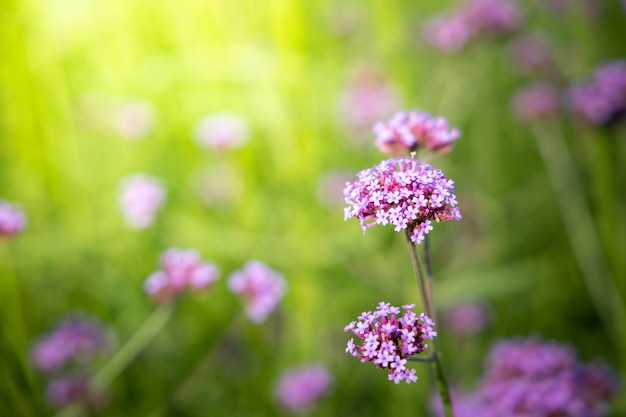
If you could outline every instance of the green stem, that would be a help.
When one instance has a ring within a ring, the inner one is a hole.
[[[430,257],[430,244],[428,235],[426,235],[424,241],[424,261],[426,272],[426,276],[427,296],[429,300],[430,305],[433,306],[433,310],[430,313],[430,317],[435,323],[437,322],[436,313],[434,306],[434,301],[433,278]]]
[[[91,382],[91,388],[97,393],[103,391],[136,357],[154,338],[160,332],[170,319],[173,309],[172,305],[168,304],[157,307],[138,330],[133,335],[100,370],[93,378]]]
[[[420,357],[409,357],[407,360],[410,362],[431,362],[435,360],[436,360],[435,355],[428,355],[430,356]]]
[[[418,286],[420,298],[423,306],[429,318],[432,318],[433,311],[433,307],[430,300],[428,296],[428,289],[424,277],[424,273],[419,257],[416,246],[410,239],[410,232],[407,231],[405,235],[411,256],[412,263],[416,276],[416,281]]]
[[[443,406],[445,417],[453,417],[452,404],[449,388],[447,382],[439,356],[433,353],[434,359],[431,363],[435,376],[436,382],[440,396]]]

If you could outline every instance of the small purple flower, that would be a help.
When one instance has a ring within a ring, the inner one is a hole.
[[[461,216],[457,203],[452,180],[448,180],[441,171],[413,158],[396,158],[383,161],[372,168],[357,173],[357,182],[348,182],[343,192],[348,205],[343,212],[345,220],[354,217],[359,219],[364,232],[377,224],[392,224],[396,231],[407,230],[413,242],[420,243],[432,228],[431,221],[460,220]]]
[[[231,290],[242,297],[245,303],[248,317],[254,322],[259,323],[263,322],[270,313],[274,310],[285,293],[286,287],[286,282],[283,276],[270,268],[262,262],[258,261],[249,261],[244,266],[242,270],[236,271],[230,276],[228,283]]]
[[[148,277],[144,283],[144,289],[149,296],[158,302],[166,302],[173,299],[183,292],[187,290],[199,291],[207,288],[217,280],[219,276],[219,270],[217,266],[211,263],[202,262],[200,255],[196,250],[190,249],[184,250],[176,248],[169,248],[161,254],[160,263],[162,269],[154,272]]]
[[[471,29],[467,23],[466,19],[461,14],[452,14],[450,15],[437,17],[427,22],[423,31],[424,37],[428,45],[445,52],[452,53],[459,51],[468,43],[472,36]]]
[[[79,403],[91,410],[100,409],[105,403],[107,399],[105,394],[101,393],[96,393],[89,390],[90,377],[83,374],[66,374],[56,377],[47,384],[45,395],[48,403],[55,408],[59,408]]]
[[[465,4],[461,11],[468,23],[475,33],[494,35],[496,36],[506,34],[515,30],[520,26],[522,18],[521,13],[518,7],[514,2],[507,0],[468,0]]]
[[[424,149],[444,154],[451,150],[454,142],[460,137],[460,131],[449,126],[448,122],[443,116],[434,117],[426,112],[416,111],[398,112],[387,123],[379,122],[374,126],[373,131],[376,136],[375,145],[384,153],[391,156],[405,156],[414,151]]]
[[[224,111],[215,113],[204,117],[196,124],[195,131],[195,138],[198,144],[206,149],[234,149],[239,148],[245,144],[249,139],[250,135],[250,129],[246,120],[238,114]]]
[[[512,103],[513,110],[518,119],[528,122],[532,122],[552,118],[558,113],[559,108],[560,96],[555,87],[547,83],[535,83],[524,88],[518,91],[513,98]]]
[[[491,311],[487,304],[475,301],[458,304],[445,311],[444,317],[444,321],[446,328],[455,333],[461,335],[474,335],[484,330],[489,324],[491,320]]]
[[[154,221],[156,214],[162,205],[166,196],[166,192],[159,179],[145,174],[134,174],[123,179],[120,184],[119,204],[127,224],[131,227],[137,229],[142,229],[151,225]]]
[[[116,132],[123,138],[134,141],[138,141],[144,139],[152,130],[155,124],[156,112],[150,103],[139,100],[135,100],[124,104],[116,109],[113,116],[113,126]]]
[[[428,346],[425,342],[426,338],[432,340],[438,333],[433,329],[434,323],[423,312],[417,317],[412,310],[412,305],[403,306],[404,313],[400,318],[401,309],[382,302],[377,307],[375,312],[365,312],[360,315],[358,321],[350,323],[345,327],[343,331],[352,331],[361,341],[361,346],[355,345],[354,339],[350,339],[347,344],[346,351],[352,356],[360,358],[361,362],[373,362],[378,368],[389,369],[389,380],[393,380],[397,384],[404,379],[407,384],[416,381],[415,370],[410,370],[406,368],[407,359],[414,355],[424,352]]]
[[[326,368],[322,364],[313,363],[295,367],[287,368],[281,376],[275,389],[275,395],[279,403],[289,411],[302,414],[311,411],[317,401],[329,391],[332,383],[332,377]]]
[[[606,64],[597,69],[592,79],[586,82],[575,85],[570,89],[569,96],[569,101],[571,109],[589,123],[602,126],[611,124],[623,119],[626,112],[626,61],[622,60]]]
[[[4,200],[0,200],[0,237],[12,237],[20,233],[26,225],[26,216],[19,206]]]
[[[511,41],[508,46],[508,51],[513,67],[517,70],[527,74],[548,74],[554,72],[556,65],[553,56],[545,41],[537,35],[533,34],[526,34],[518,36]]]
[[[62,320],[54,330],[39,337],[33,346],[31,352],[32,362],[36,369],[43,372],[51,372],[62,368],[70,362],[83,362],[94,357],[110,346],[112,342],[100,324],[93,320],[78,316],[72,316]]]

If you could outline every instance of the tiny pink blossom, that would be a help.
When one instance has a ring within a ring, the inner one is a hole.
[[[4,200],[0,200],[0,237],[5,237],[7,238],[12,237],[20,233],[25,226],[27,221],[24,213],[19,206]]]
[[[233,113],[224,111],[211,114],[204,117],[196,124],[195,131],[195,139],[200,146],[206,149],[234,149],[239,148],[245,144],[249,139],[250,135],[250,129],[246,120],[240,115]]]
[[[124,104],[115,110],[113,116],[113,126],[118,135],[126,139],[136,141],[144,139],[153,129],[156,117],[156,112],[154,108],[150,103],[139,100],[135,100]]]
[[[423,30],[423,34],[427,44],[434,48],[451,53],[461,50],[471,38],[471,29],[462,15],[458,14],[452,14],[450,15],[437,17],[427,22]]]
[[[555,117],[559,110],[560,95],[556,88],[550,84],[546,83],[535,83],[524,88],[518,91],[513,98],[512,103],[513,110],[518,119],[529,122]]]
[[[326,368],[322,364],[312,363],[289,368],[281,375],[279,380],[275,389],[275,396],[279,403],[288,410],[292,412],[301,414],[311,412],[317,401],[329,391],[332,383],[332,377]]]
[[[236,271],[229,278],[228,285],[233,292],[241,296],[245,304],[248,317],[254,322],[259,323],[263,322],[266,318],[276,307],[283,296],[286,289],[286,282],[283,276],[270,268],[265,264],[259,261],[249,261],[244,266],[242,270]]]
[[[162,269],[154,272],[148,277],[144,283],[144,289],[147,294],[157,302],[165,302],[170,301],[182,293],[188,290],[194,291],[206,289],[218,279],[219,275],[219,270],[216,265],[202,261],[199,253],[192,249],[183,250],[176,248],[169,248],[161,254],[160,263]]]
[[[146,174],[134,174],[123,179],[120,184],[119,204],[126,222],[131,227],[137,229],[142,229],[151,225],[155,221],[156,214],[163,204],[166,194],[166,192],[159,179]]]

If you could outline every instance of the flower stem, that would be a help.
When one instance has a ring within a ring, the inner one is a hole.
[[[428,251],[425,251],[425,257],[427,264],[427,272],[428,276],[426,277],[423,270],[416,245],[411,241],[409,232],[407,232],[406,237],[420,295],[420,297],[429,318],[433,319],[435,313],[432,283],[432,275],[430,272],[430,261]],[[452,403],[447,382],[438,352],[438,346],[437,337],[433,341],[432,352],[431,356],[422,359],[422,361],[431,363],[435,376],[436,384],[442,401],[445,417],[453,417]]]
[[[169,304],[165,304],[156,308],[137,331],[133,335],[100,370],[91,381],[91,387],[93,391],[97,393],[103,391],[137,356],[154,338],[163,328],[169,320],[172,314],[173,306]]]
[[[424,260],[426,272],[427,298],[428,297],[430,305],[434,306],[433,284],[432,269],[430,259],[430,247],[429,238],[426,234],[424,241]],[[437,322],[436,313],[435,309],[433,307],[433,311],[431,311],[429,316],[435,323]]]

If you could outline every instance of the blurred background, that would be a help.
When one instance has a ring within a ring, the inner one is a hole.
[[[472,390],[480,377],[490,345],[499,338],[534,335],[574,345],[582,361],[600,358],[623,375],[626,364],[626,321],[622,311],[626,297],[626,135],[620,106],[607,117],[591,118],[571,100],[571,88],[591,81],[600,66],[626,57],[626,11],[618,1],[518,1],[515,12],[470,29],[451,22],[464,3],[391,0],[336,1],[260,0],[89,0],[3,0],[0,23],[0,199],[19,205],[28,220],[21,233],[0,238],[0,416],[53,416],[57,409],[46,387],[51,378],[33,367],[33,344],[70,314],[99,321],[111,339],[108,351],[81,367],[95,373],[156,309],[142,282],[159,267],[159,256],[167,247],[193,248],[220,268],[221,276],[209,291],[180,297],[169,321],[109,385],[93,416],[263,416],[292,414],[275,399],[274,388],[283,370],[295,364],[321,362],[333,378],[332,388],[309,412],[312,416],[428,415],[433,384],[428,366],[416,364],[420,381],[410,385],[388,382],[386,373],[345,354],[345,325],[383,300],[398,305],[420,302],[404,237],[387,227],[370,228],[364,236],[356,219],[344,223],[342,190],[346,181],[387,157],[374,146],[373,124],[407,108],[444,116],[463,133],[452,152],[429,160],[454,181],[463,220],[438,224],[429,236],[439,317],[461,305],[479,305],[484,314],[460,313],[481,322],[454,327],[454,318],[437,323],[448,372],[453,385]],[[285,276],[287,290],[279,308],[260,324],[244,320],[240,299],[227,288],[228,277],[250,260],[260,260]],[[127,178],[135,174],[150,175],[165,193],[143,222],[129,219],[120,196]],[[549,83],[557,99],[519,104],[516,92],[535,82]],[[613,402],[612,416],[626,415],[624,399]]]

